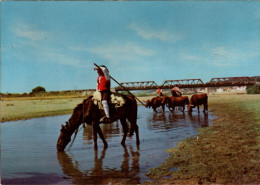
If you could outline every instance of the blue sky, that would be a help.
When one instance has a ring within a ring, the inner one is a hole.
[[[254,1],[173,1],[141,1],[113,2],[61,1],[57,2],[53,1],[3,1],[1,5],[1,93],[28,93],[37,86],[43,86],[48,91],[83,89],[92,89],[96,87],[97,74],[93,69],[93,63],[104,64],[109,68],[111,76],[120,82],[153,81],[160,85],[166,80],[172,80],[198,78],[207,83],[213,77],[260,76],[260,2]],[[118,86],[112,82],[113,87]]]

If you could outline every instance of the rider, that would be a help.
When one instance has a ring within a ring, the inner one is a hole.
[[[159,87],[158,91],[157,89],[158,96],[163,96],[162,91],[163,90]]]
[[[105,116],[100,119],[100,122],[107,122],[107,123],[111,122],[109,111],[109,107],[108,103],[110,96],[111,92],[110,91],[110,79],[109,70],[104,65],[100,65],[100,68],[97,67],[93,69],[96,70],[97,70],[98,75],[97,82],[97,92],[98,90],[101,94],[101,101],[104,109],[105,115]]]
[[[180,92],[178,87],[176,85],[171,91],[173,97],[181,97],[182,95],[182,93]]]

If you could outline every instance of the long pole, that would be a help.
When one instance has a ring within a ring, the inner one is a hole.
[[[111,76],[109,77],[113,80],[120,86],[125,90],[131,95],[138,100],[141,104],[145,106],[143,102],[140,100],[134,95],[126,88],[122,85],[116,80]],[[94,64],[96,67],[100,68],[95,62]]]

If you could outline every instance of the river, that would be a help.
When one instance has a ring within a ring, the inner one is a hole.
[[[197,128],[210,125],[214,118],[210,112],[204,114],[203,112],[199,113],[194,109],[193,113],[190,115],[186,112],[178,111],[171,113],[167,109],[165,113],[153,113],[152,109],[147,109],[142,106],[138,106],[138,118],[137,122],[139,127],[140,143],[140,147],[136,147],[135,136],[126,138],[126,147],[122,147],[120,143],[123,135],[120,122],[116,122],[101,127],[108,143],[108,148],[104,150],[102,141],[98,138],[98,144],[99,148],[96,152],[93,148],[92,131],[90,126],[80,130],[74,143],[70,151],[60,152],[56,152],[56,143],[60,132],[61,124],[68,120],[71,115],[48,117],[19,121],[1,123],[1,183],[4,184],[112,184],[120,182],[126,184],[138,184],[150,179],[145,175],[151,168],[159,166],[171,154],[164,150],[172,147],[176,147],[178,143],[188,137],[195,136],[198,134]]]

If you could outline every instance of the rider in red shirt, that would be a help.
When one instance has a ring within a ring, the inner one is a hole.
[[[158,96],[163,96],[161,88],[159,87],[158,91],[157,89]]]
[[[105,116],[100,119],[100,122],[107,122],[107,123],[111,122],[109,111],[109,107],[108,103],[110,96],[111,92],[110,91],[110,77],[108,69],[103,65],[101,65],[100,68],[94,68],[94,70],[97,70],[98,75],[99,75],[97,79],[97,92],[98,90],[101,94],[101,101],[104,109],[105,115]]]

